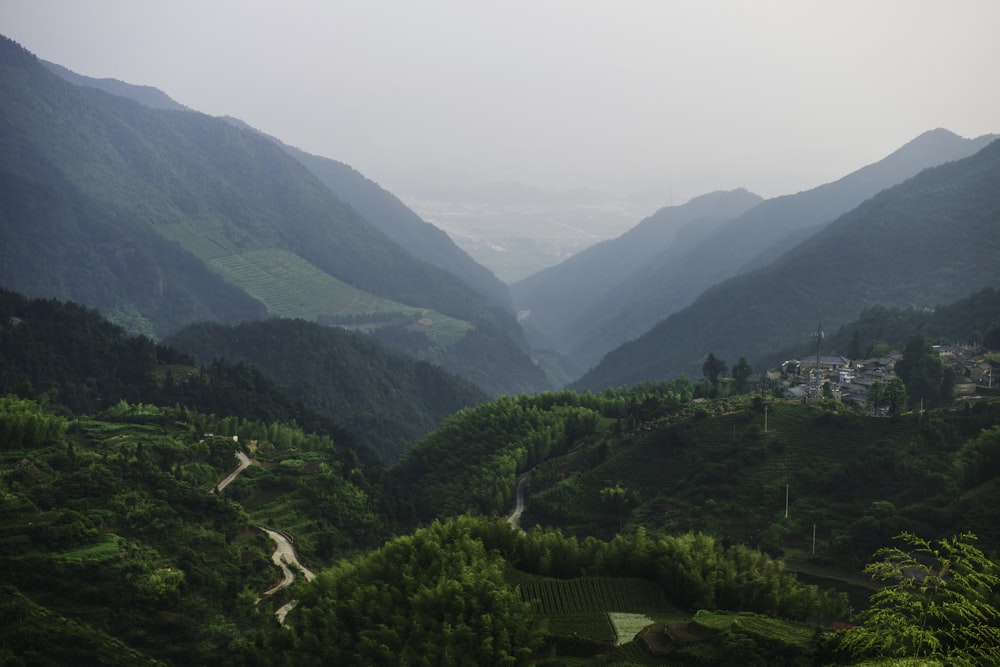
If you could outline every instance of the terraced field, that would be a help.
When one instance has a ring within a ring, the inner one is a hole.
[[[213,267],[229,281],[243,289],[264,304],[271,313],[280,317],[305,319],[312,321],[351,321],[351,317],[362,316],[355,328],[370,328],[398,322],[402,319],[410,322],[409,326],[424,333],[439,345],[448,346],[457,341],[472,327],[470,323],[452,318],[429,310],[401,304],[352,287],[322,271],[293,253],[278,249],[267,249],[214,258],[211,262]]]
[[[672,608],[659,585],[642,579],[597,577],[587,577],[567,580],[538,576],[514,570],[508,573],[508,580],[520,586],[522,598],[535,603],[539,612],[548,619],[551,631],[557,636],[582,638],[612,646],[619,638],[609,614],[615,612],[624,614],[619,617],[622,623],[650,614],[670,612]]]

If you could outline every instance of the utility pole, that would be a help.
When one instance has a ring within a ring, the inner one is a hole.
[[[821,348],[823,337],[822,322],[821,317],[818,321],[816,337],[817,345],[815,371],[816,382],[815,387],[815,397],[820,398],[821,394],[820,385],[820,366]]]
[[[813,526],[812,541],[812,553],[813,557],[815,555],[816,543],[816,525],[814,522]]]
[[[789,506],[789,486],[786,482],[785,514],[785,518],[788,518]]]

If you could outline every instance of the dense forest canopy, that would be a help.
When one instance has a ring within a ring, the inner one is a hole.
[[[741,665],[763,660],[844,661],[837,633],[809,624],[811,619],[847,619],[847,604],[863,609],[871,589],[856,584],[856,570],[903,529],[938,539],[958,529],[977,533],[985,556],[997,558],[1000,542],[992,511],[1000,499],[998,404],[990,401],[888,418],[829,402],[809,405],[787,402],[727,379],[652,383],[594,394],[565,391],[507,397],[459,409],[387,469],[350,433],[296,400],[251,365],[217,359],[202,367],[184,353],[125,332],[84,307],[0,292],[0,518],[5,523],[1,614],[30,622],[4,624],[4,659],[62,663],[99,655],[105,664],[216,662],[227,664],[325,664],[332,661],[458,662],[471,656],[492,664],[516,664],[545,655],[607,656],[609,660],[696,663],[709,655]],[[287,349],[353,340],[355,335],[325,337],[315,324],[276,321],[239,330],[248,349],[288,335],[308,342]],[[294,551],[317,578],[266,594],[280,578],[263,527],[294,536]],[[347,376],[373,361],[370,340],[342,361]],[[503,519],[520,493],[527,496],[519,530]],[[236,452],[249,463],[223,490],[219,484],[237,463]],[[72,648],[46,640],[57,632],[79,638]],[[928,342],[917,337],[912,355],[924,360]],[[807,534],[815,526],[820,536],[810,555]],[[777,500],[792,489],[787,518]]]

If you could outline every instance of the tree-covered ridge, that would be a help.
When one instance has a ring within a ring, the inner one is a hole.
[[[435,431],[408,451],[388,474],[403,515],[425,520],[469,512],[492,514],[504,512],[512,504],[517,475],[565,451],[589,436],[630,421],[634,423],[656,412],[675,408],[692,396],[690,382],[680,381],[672,384],[642,386],[626,392],[607,391],[597,396],[572,392],[548,392],[530,396],[502,397],[490,403],[464,409],[448,419]]]
[[[567,578],[604,578],[609,583],[624,579],[653,591],[663,590],[671,602],[657,602],[658,594],[644,595],[643,611],[656,614],[656,604],[693,608],[757,610],[799,619],[812,615],[840,616],[846,612],[846,599],[801,584],[777,562],[742,546],[726,546],[708,536],[693,534],[655,540],[641,534],[605,542],[591,538],[582,541],[551,531],[520,532],[494,519],[462,517],[420,528],[413,535],[397,538],[377,551],[323,573],[302,594],[300,614],[289,629],[275,635],[271,644],[276,664],[520,664],[538,651],[550,654],[579,649],[586,637],[554,633],[548,615],[553,610],[519,584],[527,572]],[[631,603],[624,598],[597,612],[629,611]]]
[[[912,335],[919,334],[934,343],[984,345],[991,349],[1000,349],[1000,288],[988,286],[955,302],[939,304],[930,308],[872,306],[864,309],[856,320],[843,324],[836,332],[824,339],[824,348],[854,358],[848,354],[853,339],[857,337],[863,351],[868,350],[874,343],[883,342],[890,348],[901,348]],[[814,343],[801,345],[798,352],[805,356],[816,349]]]
[[[0,392],[42,399],[71,414],[93,414],[121,402],[167,405],[179,404],[198,411],[275,422],[295,422],[306,429],[334,435],[344,443],[354,443],[356,439],[330,419],[318,415],[290,397],[253,367],[244,363],[230,364],[217,359],[200,369],[191,357],[142,336],[131,336],[95,311],[71,302],[64,303],[54,299],[30,299],[0,287]],[[371,459],[371,452],[359,454],[364,458]],[[359,443],[355,445],[361,453],[366,448]]]
[[[0,563],[4,585],[2,613],[31,618],[30,624],[3,623],[0,658],[25,660],[29,664],[89,664],[92,657],[84,648],[50,641],[67,617],[78,634],[96,633],[102,664],[136,664],[161,660],[173,664],[244,663],[256,640],[272,630],[271,610],[285,600],[260,602],[260,595],[281,577],[271,561],[272,546],[258,527],[276,519],[288,522],[278,527],[295,532],[300,553],[317,567],[380,542],[385,523],[374,513],[376,490],[353,454],[324,436],[309,435],[294,427],[206,415],[183,409],[119,403],[96,417],[63,418],[43,411],[37,403],[8,396],[0,400],[0,521],[4,527]],[[210,493],[235,463],[234,450],[246,447],[260,464],[223,493]]]
[[[292,397],[310,409],[345,427],[369,443],[384,460],[391,463],[412,444],[435,429],[443,419],[463,408],[485,400],[486,396],[475,386],[427,362],[417,361],[388,349],[370,336],[299,320],[275,319],[232,326],[206,323],[191,325],[166,340],[167,344],[192,356],[203,365],[215,359],[254,364]]]

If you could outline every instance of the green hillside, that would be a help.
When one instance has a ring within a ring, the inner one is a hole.
[[[117,95],[62,80],[11,40],[0,41],[0,146],[0,285],[31,295],[73,300],[98,309],[133,332],[160,338],[194,321],[237,322],[281,314],[334,324],[362,321],[369,327],[406,323],[425,338],[404,348],[425,358],[458,343],[477,347],[475,355],[460,351],[466,363],[453,365],[455,372],[482,377],[496,375],[500,382],[483,386],[492,394],[546,387],[544,374],[532,366],[515,319],[450,272],[417,258],[370,223],[272,139],[231,122],[190,111],[154,109]],[[503,347],[521,358],[503,373],[467,361],[490,356],[478,346],[500,334]],[[467,335],[481,325],[487,329],[479,336]]]
[[[848,620],[848,604],[863,610],[873,589],[859,567],[903,529],[932,538],[973,530],[988,555],[1000,553],[994,510],[1000,498],[1000,402],[989,401],[884,419],[831,403],[805,404],[746,396],[693,402],[694,385],[685,379],[593,394],[563,392],[504,398],[459,410],[386,470],[345,432],[296,402],[249,365],[215,362],[200,368],[181,352],[126,333],[80,306],[4,293],[0,303],[0,615],[0,659],[11,664],[206,664],[265,665],[477,662],[484,664],[846,664],[851,659],[837,651],[842,633],[817,623]],[[369,338],[300,321],[276,320],[231,328],[202,325],[203,341],[220,347],[239,337],[242,353],[279,367],[294,362],[296,348],[314,348],[312,376],[299,366],[304,392],[316,391],[324,374],[343,374],[343,391],[374,392],[405,407],[417,405],[378,383],[382,377],[400,392],[412,386],[428,408],[458,397],[421,395],[445,388],[428,366],[399,364],[395,376],[380,376],[377,365],[395,363]],[[270,592],[282,578],[264,527],[289,537],[301,565],[291,586]],[[502,518],[513,507],[517,477],[527,479],[523,531]],[[248,465],[223,489],[223,477],[237,468],[237,453]]]
[[[461,409],[486,400],[486,395],[474,386],[426,362],[419,362],[386,348],[371,337],[305,321],[272,319],[233,326],[210,324],[191,325],[166,340],[167,345],[194,356],[203,365],[214,359],[251,364],[263,371],[289,395],[310,409],[343,426],[369,443],[385,462],[391,463],[412,444],[434,430],[444,418]]]

